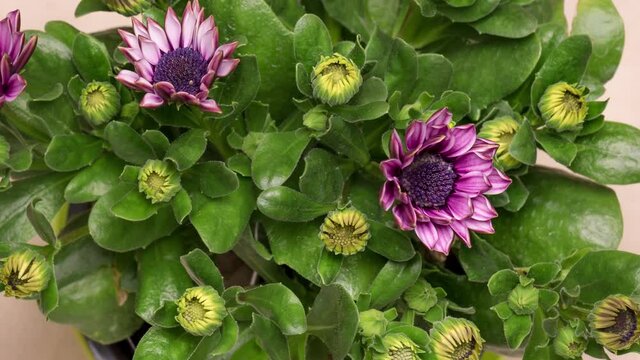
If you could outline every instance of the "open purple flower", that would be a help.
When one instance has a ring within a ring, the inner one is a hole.
[[[25,45],[25,37],[24,33],[20,32],[20,14],[19,10],[14,10],[8,14],[6,18],[0,20],[0,107],[6,102],[13,101],[22,93],[26,86],[26,81],[19,73],[25,65],[33,53],[37,43],[37,37],[33,36]]]
[[[477,137],[475,126],[471,124],[449,128],[451,113],[445,108],[435,113],[427,122],[415,121],[408,127],[406,134],[406,151],[397,131],[393,132],[390,143],[390,159],[383,161],[379,166],[387,179],[380,193],[380,204],[386,211],[393,207],[393,214],[399,227],[404,231],[414,230],[419,238],[429,249],[448,254],[456,233],[467,246],[471,246],[469,230],[485,233],[494,233],[491,221],[498,214],[484,195],[503,193],[512,181],[507,176],[495,168],[492,160],[498,145],[490,141]]]
[[[187,4],[181,23],[172,7],[167,10],[164,30],[154,19],[148,19],[146,26],[136,18],[132,18],[134,34],[120,30],[120,34],[127,46],[119,48],[134,66],[136,71],[122,70],[116,78],[126,86],[132,89],[147,92],[140,103],[141,107],[156,108],[168,102],[182,103],[197,106],[203,111],[220,113],[221,111],[215,100],[208,99],[209,89],[215,79],[229,75],[238,66],[239,60],[231,57],[237,46],[237,42],[218,45],[219,38],[218,31],[212,15],[204,20],[204,11],[196,0]]]

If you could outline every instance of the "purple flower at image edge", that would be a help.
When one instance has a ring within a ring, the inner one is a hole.
[[[484,233],[494,233],[491,220],[498,215],[485,195],[494,195],[504,192],[511,183],[510,178],[494,167],[493,161],[498,145],[490,141],[477,137],[475,125],[471,124],[449,127],[453,115],[445,108],[438,111],[426,121],[414,121],[408,127],[405,138],[406,149],[397,131],[393,131],[390,142],[390,158],[379,165],[386,179],[380,194],[380,204],[386,210],[392,209],[395,220],[400,229],[407,231],[413,230],[424,245],[429,249],[448,254],[454,238],[454,234],[458,235],[467,246],[471,247],[469,230]]]
[[[24,33],[20,32],[20,14],[19,10],[14,10],[8,14],[6,18],[0,20],[0,107],[6,102],[14,101],[24,90],[26,86],[26,81],[19,73],[24,67],[36,48],[37,40],[36,36],[31,37],[25,44],[25,37]]]
[[[148,18],[146,26],[136,18],[132,18],[134,34],[119,29],[121,36],[127,46],[119,48],[125,56],[135,67],[135,72],[123,69],[116,77],[121,83],[132,89],[146,92],[139,105],[145,108],[156,108],[168,102],[172,102],[197,106],[203,111],[217,113],[221,112],[216,100],[208,99],[209,89],[216,78],[228,76],[237,66],[240,60],[231,58],[238,44],[234,42],[218,46],[219,36],[213,17],[204,18],[204,11],[197,1],[187,3],[181,23],[172,7],[167,10],[164,30],[155,20]]]

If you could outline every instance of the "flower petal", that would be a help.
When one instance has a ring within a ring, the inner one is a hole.
[[[146,21],[148,22],[148,28],[150,39],[155,43],[159,50],[165,53],[169,52],[171,49],[167,36],[164,30],[157,22],[150,18]]]
[[[456,220],[464,219],[470,217],[473,213],[472,199],[468,196],[461,193],[454,193],[449,196],[447,200],[447,207],[449,211]]]
[[[152,41],[148,39],[143,37],[139,37],[141,48],[142,53],[145,59],[152,65],[156,66],[160,59],[161,55],[160,51],[157,45]]]
[[[220,77],[224,77],[230,74],[236,68],[240,61],[240,59],[223,59],[218,67],[216,71],[216,76]]]
[[[153,81],[153,68],[149,62],[148,62],[144,59],[141,60],[134,63],[134,69],[135,67],[137,73],[148,81],[151,82]]]
[[[433,250],[440,252],[446,255],[448,255],[453,242],[454,236],[452,228],[449,226],[434,225],[436,230],[438,234],[438,240],[435,245]]]
[[[189,93],[182,91],[180,91],[172,95],[171,100],[171,101],[184,103],[194,105],[198,105],[200,101],[193,95]]]
[[[149,38],[149,34],[147,29],[146,27],[141,21],[134,17],[131,17],[135,36],[138,38],[142,36],[146,38]]]
[[[20,30],[21,24],[21,20],[20,11],[18,10],[13,10],[7,14],[7,18],[10,24],[10,26],[13,32],[17,32]]]
[[[464,221],[455,221],[450,225],[452,230],[458,235],[467,246],[467,247],[471,247],[470,235],[469,230]]]
[[[222,52],[224,58],[229,58],[233,53],[237,47],[239,43],[236,41],[234,42],[233,42],[221,45],[216,51],[218,51]]]
[[[184,12],[182,22],[181,47],[191,47],[195,33],[196,27],[197,22],[196,15],[191,7],[187,6]]]
[[[159,96],[155,94],[150,93],[146,93],[140,103],[140,106],[144,108],[152,108],[150,109],[156,108],[164,104],[164,100]]]
[[[11,70],[11,65],[10,63],[9,56],[5,54],[1,59],[0,62],[0,86],[2,86],[8,83],[12,73]]]
[[[398,182],[391,180],[393,181],[386,181],[383,186],[380,193],[379,199],[381,207],[386,211],[390,209],[394,202],[394,201],[400,190]]]
[[[182,32],[181,28],[181,24],[173,8],[169,7],[166,14],[165,19],[165,31],[168,40],[173,50],[174,50],[180,47],[180,41]]]
[[[143,55],[141,50],[139,49],[132,48],[118,47],[118,48],[128,60],[132,63],[133,63],[142,59],[143,59]]]
[[[450,224],[453,220],[453,216],[446,210],[442,209],[426,209],[421,212],[425,215],[424,216],[429,218],[433,223],[441,225],[446,225]]]
[[[471,230],[482,233],[489,234],[493,234],[495,231],[491,223],[491,221],[479,221],[471,219],[468,219],[464,220],[465,225]]]
[[[13,71],[18,72],[24,67],[31,56],[35,50],[38,40],[38,36],[32,36],[23,48],[20,54],[17,58],[13,65]]]
[[[4,95],[7,101],[12,101],[16,98],[22,93],[26,86],[26,82],[23,77],[18,74],[13,74],[6,85]]]
[[[456,181],[455,186],[455,190],[469,194],[475,196],[486,192],[491,188],[491,184],[488,179],[483,173],[474,171],[475,172],[470,172],[463,175]]]
[[[201,101],[199,106],[202,111],[214,113],[222,113],[222,111],[215,100],[209,99],[210,100]]]
[[[198,38],[198,50],[202,55],[205,61],[209,61],[213,55],[215,51],[215,43],[217,42],[218,32],[217,34],[217,28],[204,33],[201,37]]]
[[[128,47],[136,49],[139,49],[140,47],[137,36],[121,29],[117,30],[120,36]]]
[[[481,195],[472,199],[473,211],[472,219],[481,221],[485,221],[490,220],[498,216],[498,214],[489,201],[485,196]]]
[[[392,180],[396,179],[401,176],[402,170],[402,163],[397,159],[388,159],[380,163],[380,168],[384,175],[387,180]]]
[[[176,93],[176,90],[174,86],[170,83],[165,81],[162,81],[157,83],[153,84],[153,88],[157,94],[163,98],[163,99],[170,100],[172,96]]]
[[[500,171],[494,168],[491,172],[488,177],[491,186],[490,190],[486,191],[485,194],[492,195],[499,194],[503,192],[508,188],[512,181],[510,178]]]
[[[420,240],[428,249],[433,250],[435,246],[439,239],[439,236],[434,225],[430,222],[418,222],[415,229],[416,234]]]
[[[466,153],[471,149],[475,142],[476,138],[476,132],[475,125],[471,124],[466,124],[468,125],[457,126],[451,129],[451,136],[450,138],[453,143],[453,146],[445,152],[442,153],[445,157],[450,158],[455,158],[460,156]]]
[[[401,229],[406,231],[414,229],[417,221],[415,212],[411,204],[399,204],[394,207],[392,211],[397,224]]]
[[[493,167],[493,163],[490,157],[485,157],[476,153],[471,152],[461,156],[456,159],[453,164],[453,167],[456,172],[461,175],[472,171],[487,172]]]
[[[448,126],[452,119],[452,113],[446,107],[441,109],[436,112],[427,120],[427,124],[431,126],[442,125]]]
[[[136,89],[136,87],[135,83],[140,77],[137,73],[129,70],[121,70],[117,76],[116,75],[116,79],[127,87]]]
[[[426,124],[423,122],[418,120],[412,122],[407,129],[406,136],[405,136],[408,152],[413,153],[421,148],[426,138]]]

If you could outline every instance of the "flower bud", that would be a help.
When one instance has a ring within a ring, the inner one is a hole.
[[[308,128],[312,130],[319,131],[324,131],[327,129],[328,121],[328,117],[326,111],[320,109],[314,108],[303,115],[303,125]]]
[[[581,128],[586,116],[588,108],[585,95],[586,91],[584,86],[571,85],[565,82],[560,82],[548,87],[541,98],[538,107],[547,126],[560,132],[571,130],[577,130]]]
[[[516,120],[508,116],[503,116],[483,123],[481,131],[478,133],[478,137],[484,138],[492,141],[498,144],[498,148],[496,154],[496,164],[505,171],[516,168],[522,164],[509,153],[509,147],[517,130],[519,129],[520,125]]]
[[[420,277],[416,283],[405,291],[403,297],[409,308],[421,313],[425,313],[435,306],[438,301],[437,293],[429,283]]]
[[[0,280],[4,286],[5,296],[12,296],[18,298],[22,298],[29,297],[45,289],[48,284],[51,274],[50,266],[44,257],[35,251],[30,249],[26,249],[15,253],[9,256],[4,264],[0,273]]]
[[[358,92],[363,80],[359,69],[353,61],[336,52],[334,55],[327,57],[323,56],[313,69],[311,77],[313,92],[313,96],[321,101],[321,102],[332,106],[345,104]]]
[[[625,350],[640,341],[640,330],[639,326],[640,314],[640,307],[637,302],[626,296],[622,295],[612,295],[597,303],[595,305],[589,316],[591,334],[597,343],[612,351]]]
[[[365,215],[361,212],[354,208],[348,208],[348,209],[332,211],[326,217],[320,228],[319,238],[325,243],[325,247],[336,254],[351,255],[364,250],[370,237],[369,228],[369,224]]]
[[[559,330],[557,335],[553,342],[553,348],[556,354],[561,357],[567,359],[571,359],[580,358],[587,346],[586,338],[576,335],[575,330],[568,326],[565,326]]]
[[[82,114],[93,126],[99,126],[103,125],[114,118],[119,112],[121,107],[120,102],[120,96],[116,88],[108,82],[97,82],[95,81],[88,84],[82,91],[79,102],[79,107]]]
[[[372,356],[372,360],[419,360],[418,354],[423,352],[412,340],[402,333],[392,333],[384,336],[382,342],[386,349],[386,353],[378,353]]]
[[[165,161],[157,160],[148,160],[140,170],[138,176],[138,186],[141,193],[145,194],[147,199],[150,199],[154,204],[160,202],[168,202],[181,190],[180,180],[180,176],[173,165]]]
[[[110,10],[126,16],[131,16],[139,14],[148,9],[152,5],[152,1],[148,0],[102,0],[103,2]]]
[[[366,337],[371,337],[376,335],[381,336],[385,332],[388,321],[385,317],[384,313],[378,310],[374,309],[370,309],[359,314],[359,325],[362,335]]]
[[[215,289],[210,286],[200,286],[187,289],[181,297],[176,302],[178,309],[178,314],[175,318],[178,323],[189,333],[196,336],[209,336],[221,325],[223,320],[227,315],[224,301]]]
[[[473,322],[463,319],[448,317],[443,320],[434,324],[430,334],[432,340],[430,344],[433,352],[437,360],[479,360],[482,353],[484,340],[481,338],[479,330]]]
[[[521,315],[530,314],[534,313],[538,306],[539,292],[533,285],[523,286],[519,283],[511,292],[508,297],[508,302],[509,306],[516,314]]]

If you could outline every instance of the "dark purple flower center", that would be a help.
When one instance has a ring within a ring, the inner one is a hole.
[[[442,159],[439,155],[431,154],[425,152],[416,156],[411,164],[403,170],[400,181],[402,187],[406,192],[415,206],[422,208],[436,208],[445,205],[448,197],[452,192],[457,175],[450,164]]]
[[[634,335],[638,325],[637,322],[636,313],[632,309],[626,308],[624,310],[618,313],[615,319],[615,324],[608,328],[604,329],[605,332],[618,334],[623,343],[628,342]]]
[[[204,58],[198,51],[191,48],[180,48],[162,55],[155,69],[153,79],[154,83],[165,81],[171,83],[179,93],[181,91],[194,95],[200,91],[201,78],[207,73],[207,64]]]

